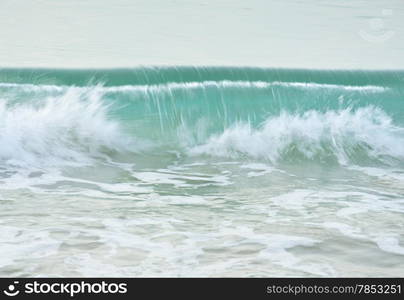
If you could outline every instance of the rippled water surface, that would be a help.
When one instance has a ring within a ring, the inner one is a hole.
[[[142,68],[122,70],[29,70],[7,69],[0,72],[0,276],[404,276],[404,100],[402,72],[363,72],[283,70],[250,68],[183,68]]]

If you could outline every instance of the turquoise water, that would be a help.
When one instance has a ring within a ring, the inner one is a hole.
[[[132,69],[98,70],[0,69],[0,241],[1,245],[0,272],[1,276],[403,276],[404,264],[404,71],[335,71],[225,67],[141,67]]]

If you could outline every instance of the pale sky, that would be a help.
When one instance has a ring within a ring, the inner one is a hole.
[[[34,1],[18,0],[0,0],[0,67],[72,67],[76,68],[131,67],[142,65],[235,65],[268,67],[370,69],[404,69],[404,0],[305,0],[204,0],[38,0]]]

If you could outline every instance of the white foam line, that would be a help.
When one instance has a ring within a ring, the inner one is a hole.
[[[317,89],[323,88],[334,89],[340,89],[352,91],[363,91],[382,92],[386,90],[387,88],[379,86],[370,85],[360,86],[343,85],[331,84],[307,83],[297,82],[296,82],[274,82],[273,84],[275,85],[284,86],[308,88]]]
[[[359,86],[328,84],[324,84],[309,82],[284,82],[276,81],[272,82],[260,81],[236,81],[225,80],[221,81],[184,82],[172,82],[163,84],[143,85],[129,85],[105,87],[94,85],[96,86],[77,87],[73,86],[73,88],[86,90],[95,88],[105,92],[127,92],[136,91],[153,92],[163,90],[190,89],[194,89],[210,87],[223,88],[227,88],[231,87],[236,88],[255,88],[264,89],[275,86],[300,88],[307,89],[340,89],[350,91],[382,92],[388,89],[384,87],[371,85]],[[28,84],[6,83],[0,83],[0,87],[11,88],[21,88],[36,91],[42,90],[55,91],[62,91],[71,87],[63,85],[42,85]]]
[[[290,87],[309,89],[319,89],[323,88],[328,89],[341,89],[351,91],[358,91],[381,92],[386,91],[385,87],[369,85],[363,86],[354,86],[330,84],[309,83],[295,82],[281,82],[277,81],[273,82],[257,81],[233,81],[226,80],[222,81],[210,81],[194,82],[178,83],[176,82],[158,85],[141,85],[137,86],[129,85],[117,87],[106,87],[104,91],[109,92],[132,91],[142,90],[151,92],[166,89],[170,90],[174,89],[194,89],[210,87],[223,88],[227,88],[231,87],[236,88],[255,88],[264,89],[275,86]]]
[[[15,88],[24,89],[32,91],[42,91],[40,90],[47,91],[62,91],[67,88],[67,86],[49,85],[45,85],[39,84],[41,85],[29,84],[28,84],[8,83],[0,83],[0,88]]]

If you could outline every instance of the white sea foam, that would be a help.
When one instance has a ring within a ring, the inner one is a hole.
[[[288,158],[292,159],[297,156],[301,156],[307,159],[326,159],[330,157],[337,159],[339,163],[344,165],[350,163],[358,155],[382,160],[387,156],[391,158],[402,160],[404,156],[404,129],[394,125],[391,118],[379,108],[369,106],[355,110],[347,109],[335,111],[320,112],[316,111],[308,111],[302,114],[292,114],[284,111],[278,116],[270,117],[260,128],[254,128],[248,123],[240,123],[226,129],[223,133],[211,136],[207,142],[190,149],[189,153],[193,155],[205,154],[217,156],[232,157],[247,156],[266,159],[273,162]]]
[[[388,236],[380,236],[374,239],[380,249],[387,252],[396,254],[400,255],[404,255],[404,245],[400,245],[399,239],[397,237],[386,235]]]
[[[274,168],[271,166],[265,164],[257,163],[249,163],[251,164],[246,164],[241,166],[242,169],[247,169],[254,170],[247,173],[248,178],[249,177],[253,177],[262,176],[266,174],[268,174],[274,171]]]
[[[4,100],[0,102],[0,160],[10,165],[31,166],[56,165],[62,163],[84,163],[89,161],[92,156],[102,156],[104,150],[117,151],[127,149],[129,144],[128,139],[123,136],[118,124],[108,118],[106,106],[100,100],[100,96],[97,90],[80,91],[76,89],[69,89],[59,97],[52,97],[39,102],[34,101],[20,104],[11,104]]]
[[[293,82],[271,81],[254,81],[232,80],[221,80],[217,81],[209,81],[171,82],[159,84],[144,85],[140,84],[116,86],[99,86],[71,87],[60,85],[38,84],[40,85],[32,84],[0,83],[0,88],[17,88],[23,91],[31,91],[36,92],[40,91],[53,92],[62,92],[69,88],[83,91],[96,88],[100,92],[106,93],[125,92],[148,92],[152,93],[167,92],[174,90],[186,90],[210,88],[217,88],[221,89],[228,88],[244,88],[267,89],[273,87],[283,87],[303,89],[307,90],[314,89],[322,89],[339,90],[363,92],[377,93],[386,91],[388,88],[380,86],[370,85],[357,86],[353,85],[332,84],[309,82]]]

